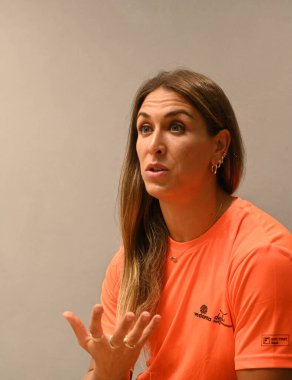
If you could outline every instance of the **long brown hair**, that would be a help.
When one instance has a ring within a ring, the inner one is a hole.
[[[141,175],[139,162],[136,150],[137,132],[137,115],[147,95],[159,87],[163,87],[174,91],[182,96],[201,114],[205,121],[209,135],[216,135],[221,129],[228,129],[231,136],[231,142],[225,159],[217,174],[218,185],[228,194],[232,194],[238,186],[243,172],[244,162],[244,151],[241,136],[236,118],[230,102],[220,87],[206,76],[184,69],[180,69],[170,72],[164,71],[142,84],[135,97],[133,107],[126,152],[120,183],[120,221],[124,252],[124,266],[118,304],[118,316],[122,315],[127,311],[133,311],[139,314],[142,310],[154,311],[160,296],[163,284],[163,270],[168,244],[168,231],[162,215],[158,200],[149,195],[146,191]]]

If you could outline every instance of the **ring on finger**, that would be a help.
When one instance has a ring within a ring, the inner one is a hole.
[[[104,335],[103,333],[102,335],[98,337],[94,337],[92,333],[90,331],[90,336],[91,340],[95,342],[96,343],[102,342],[101,341],[103,337]]]
[[[114,350],[120,348],[120,346],[118,346],[114,344],[113,344],[112,340],[112,336],[109,340],[109,342],[110,348]]]
[[[136,344],[130,344],[127,340],[127,336],[125,336],[125,338],[123,340],[124,345],[128,348],[130,349],[134,349],[136,346]]]

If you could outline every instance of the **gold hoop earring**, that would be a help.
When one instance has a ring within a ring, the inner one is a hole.
[[[221,158],[218,162],[217,164],[212,164],[211,169],[212,174],[216,175],[218,170],[221,166],[223,163],[224,159],[226,155],[226,153],[224,153]]]
[[[212,174],[216,175],[217,171],[217,165],[216,164],[212,164],[211,169]]]

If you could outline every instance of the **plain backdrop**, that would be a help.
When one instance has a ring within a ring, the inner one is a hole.
[[[270,213],[291,229],[292,225],[291,140],[292,51],[291,46],[292,20],[292,1],[287,0],[59,0],[0,0],[0,283],[0,380],[80,380],[87,367],[89,358],[78,346],[72,333],[62,316],[63,310],[75,310],[87,324],[92,304],[99,300],[100,289],[106,266],[120,243],[116,201],[118,181],[125,146],[132,99],[141,82],[161,69],[170,69],[183,66],[208,75],[221,85],[233,104],[242,132],[247,152],[246,175],[238,193]]]

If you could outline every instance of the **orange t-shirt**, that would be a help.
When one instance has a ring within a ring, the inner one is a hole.
[[[138,376],[138,380],[214,380],[236,380],[236,370],[256,368],[292,368],[292,341],[292,238],[290,233],[277,221],[247,201],[237,198],[223,215],[205,234],[194,240],[181,243],[169,239],[169,248],[165,265],[165,283],[160,299],[157,312],[162,316],[161,322],[150,339],[150,358],[147,363],[147,370]],[[108,269],[102,291],[102,301],[105,311],[103,318],[103,328],[108,333],[114,333],[116,307],[123,262],[122,249],[113,259]]]

